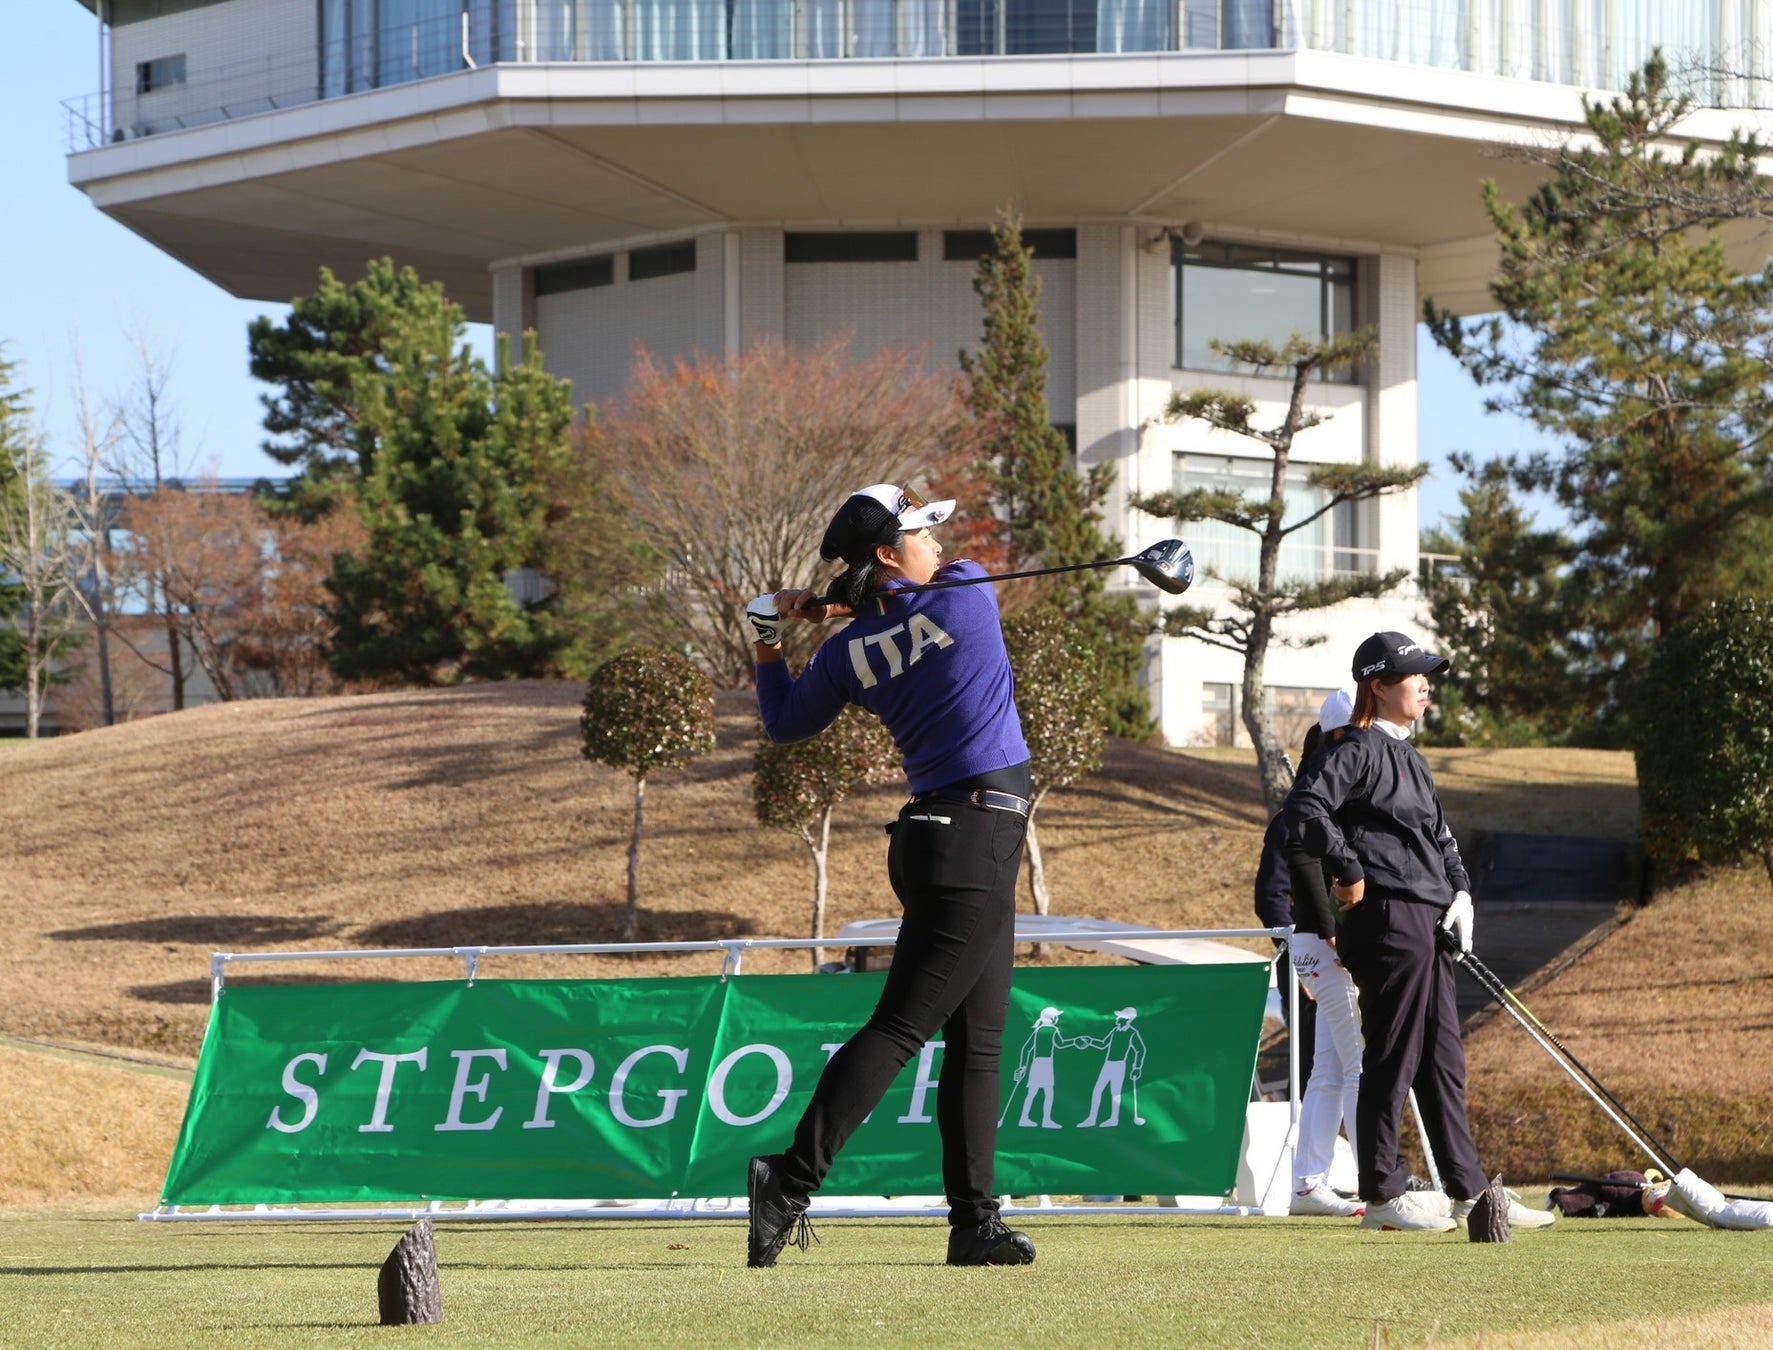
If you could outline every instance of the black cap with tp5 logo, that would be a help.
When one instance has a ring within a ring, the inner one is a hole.
[[[1439,674],[1449,669],[1451,661],[1428,652],[1412,639],[1400,632],[1377,632],[1362,642],[1355,653],[1352,665],[1353,678],[1358,682],[1384,675]]]

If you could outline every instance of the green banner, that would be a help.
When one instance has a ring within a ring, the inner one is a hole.
[[[489,1199],[699,1198],[743,1194],[747,1158],[784,1148],[828,1057],[867,1017],[880,993],[881,974],[571,981],[500,981],[226,987],[213,1012],[161,1202],[178,1205]],[[1005,1038],[997,1182],[1002,1193],[1219,1194],[1233,1186],[1266,990],[1266,963],[1017,970]],[[913,1059],[843,1153],[823,1189],[828,1195],[941,1194],[940,1147],[934,1111],[942,1045],[938,1038]]]

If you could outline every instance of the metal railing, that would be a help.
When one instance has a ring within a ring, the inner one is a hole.
[[[497,64],[937,58],[1276,49],[1324,51],[1543,82],[1618,89],[1656,46],[1692,75],[1692,94],[1701,104],[1747,107],[1763,101],[1773,55],[1743,45],[1749,0],[1235,0],[462,0],[459,12],[411,24],[381,23],[378,9],[362,1],[352,7],[323,2],[320,38],[312,49],[280,49],[224,65],[191,67],[182,83],[151,89],[125,85],[64,101],[69,152]],[[334,32],[348,13],[355,19],[349,32]]]
[[[1328,544],[1286,543],[1279,552],[1277,580],[1288,583],[1313,582],[1337,577],[1379,574],[1380,551],[1375,548]],[[1201,538],[1185,534],[1196,565],[1196,588],[1254,582],[1257,570],[1257,545],[1253,540]]]

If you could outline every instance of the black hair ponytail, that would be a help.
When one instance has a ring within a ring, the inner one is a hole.
[[[881,576],[881,565],[873,558],[859,566],[851,565],[834,579],[827,590],[827,600],[848,608],[853,613],[860,613],[878,586]]]

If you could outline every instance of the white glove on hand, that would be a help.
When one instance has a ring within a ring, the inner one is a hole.
[[[752,632],[754,642],[764,645],[778,645],[781,641],[783,622],[773,593],[754,598],[746,607],[746,616]]]
[[[1467,891],[1461,890],[1456,892],[1452,903],[1439,926],[1455,936],[1460,954],[1469,954],[1473,948],[1474,909],[1471,895]]]

